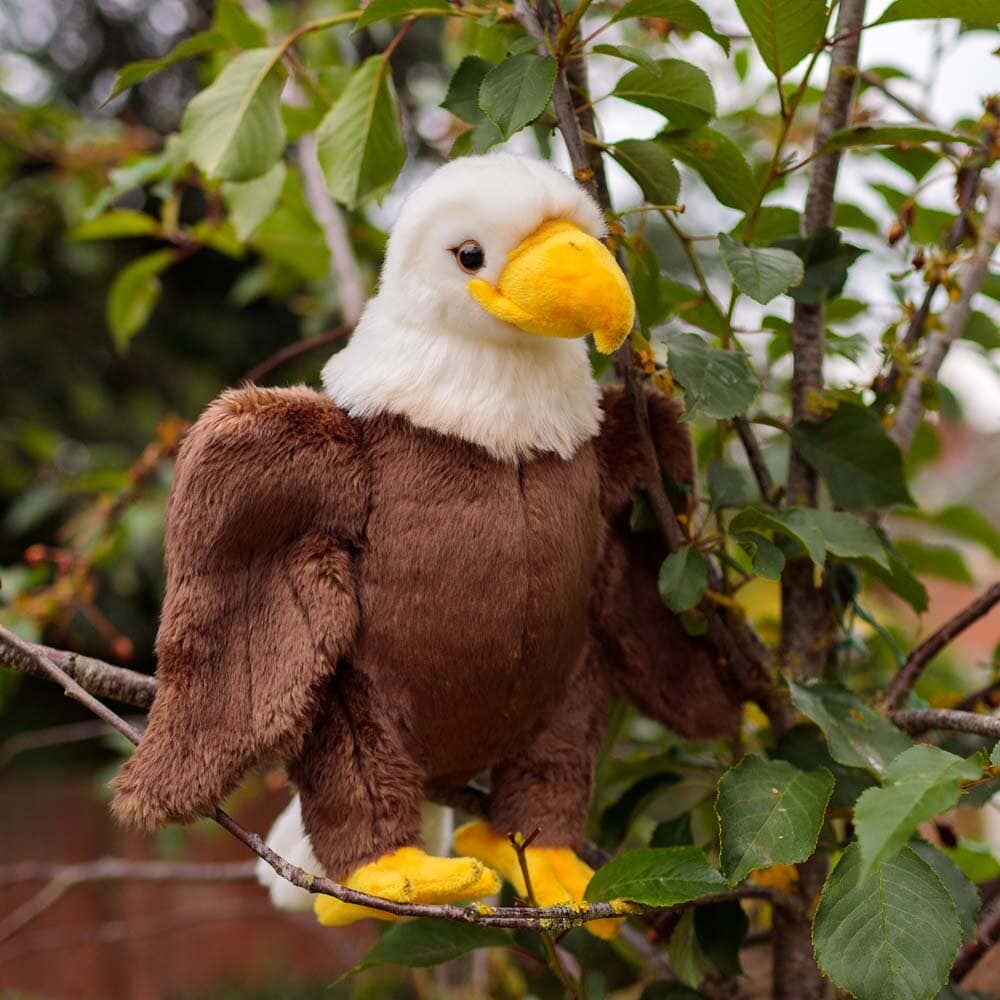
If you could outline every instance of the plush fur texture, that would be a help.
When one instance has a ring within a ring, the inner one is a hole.
[[[116,781],[115,812],[125,821],[145,829],[211,811],[247,769],[267,759],[285,760],[301,792],[303,828],[321,868],[338,879],[373,859],[420,841],[420,807],[427,785],[458,784],[482,769],[493,771],[492,821],[498,829],[542,830],[537,845],[572,846],[581,836],[609,689],[628,691],[652,715],[688,734],[717,734],[735,725],[737,700],[725,689],[707,646],[687,637],[654,596],[656,561],[622,535],[628,495],[641,479],[631,418],[618,391],[605,393],[605,427],[596,447],[588,442],[569,462],[550,454],[517,464],[500,461],[478,446],[421,429],[390,413],[354,421],[322,395],[300,389],[227,392],[189,432],[179,457],[167,528],[168,591],[158,643],[161,683],[145,738]],[[654,430],[674,478],[691,477],[690,441],[673,408],[654,402]]]
[[[466,157],[440,168],[408,198],[391,234],[378,293],[369,303],[347,347],[333,356],[322,373],[326,393],[352,416],[361,418],[384,412],[406,416],[413,424],[477,443],[493,455],[510,463],[547,450],[567,459],[599,430],[599,397],[582,340],[563,340],[527,333],[487,312],[467,289],[471,276],[457,265],[453,251],[467,239],[476,239],[485,250],[486,266],[474,277],[496,285],[510,252],[547,220],[566,219],[594,237],[603,235],[604,225],[598,206],[568,177],[545,163],[498,152],[482,157]]]

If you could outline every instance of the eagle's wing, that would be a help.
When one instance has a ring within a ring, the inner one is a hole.
[[[605,389],[603,403],[605,415],[599,442],[602,471],[602,506],[608,525],[608,538],[592,604],[591,617],[599,656],[603,658],[614,690],[632,700],[642,712],[685,736],[709,738],[733,733],[740,719],[740,698],[714,648],[706,640],[688,636],[676,616],[665,608],[658,593],[658,570],[668,551],[658,534],[634,532],[629,525],[633,494],[642,481],[643,457],[630,402],[620,387]],[[680,407],[676,402],[650,392],[648,400],[652,433],[662,469],[678,484],[691,488],[694,480],[694,461],[690,431],[679,419]]]
[[[249,768],[270,757],[293,758],[310,725],[319,691],[353,643],[359,617],[351,554],[361,535],[368,506],[368,486],[359,439],[351,420],[328,399],[303,387],[285,389],[246,388],[228,392],[214,402],[186,435],[177,460],[174,485],[167,506],[166,543],[167,589],[157,641],[159,687],[142,743],[114,781],[116,815],[129,824],[147,830],[169,821],[184,821],[213,809]]]

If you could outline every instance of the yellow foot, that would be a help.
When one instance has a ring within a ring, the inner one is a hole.
[[[437,904],[484,898],[497,892],[500,885],[499,878],[479,860],[471,857],[445,858],[430,856],[418,847],[404,847],[354,871],[343,883],[348,887],[397,902]],[[399,918],[378,909],[345,903],[332,897],[320,895],[316,898],[314,909],[320,923],[329,926],[340,926],[367,918],[394,920]]]
[[[564,904],[577,904],[582,901],[593,872],[569,847],[536,847],[528,846],[525,853],[532,893],[537,904],[542,907]],[[473,822],[459,828],[454,837],[455,848],[459,853],[476,858],[500,872],[522,898],[527,899],[529,895],[517,855],[508,838],[495,833],[486,822]],[[615,937],[620,930],[621,920],[610,918],[588,922],[584,925],[591,934],[606,940]]]

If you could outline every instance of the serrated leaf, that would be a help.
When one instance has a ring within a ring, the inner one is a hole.
[[[977,888],[955,863],[937,848],[922,840],[910,841],[909,847],[933,868],[950,894],[956,907],[963,933],[963,940],[969,941],[975,939],[977,923],[981,902]]]
[[[954,806],[960,796],[961,782],[978,778],[982,770],[981,764],[974,759],[969,761],[931,745],[919,745],[906,749],[890,763],[885,772],[882,787],[869,789],[860,796],[854,811],[854,821],[861,852],[860,878],[866,878],[871,869],[896,852],[908,841],[919,825]]]
[[[680,177],[676,167],[663,146],[651,140],[646,141],[630,139],[618,142],[610,148],[611,155],[633,178],[639,185],[647,202],[653,205],[674,205],[680,194]]]
[[[656,139],[665,145],[670,154],[698,173],[723,205],[743,211],[750,211],[757,185],[751,169],[739,147],[723,134],[708,127],[701,128],[663,133]]]
[[[75,241],[86,241],[152,235],[159,231],[159,223],[152,216],[140,211],[123,209],[110,211],[84,222],[70,230],[69,237]]]
[[[686,545],[665,557],[659,572],[658,583],[660,596],[666,606],[676,613],[689,610],[699,603],[705,592],[707,585],[707,570],[704,558],[698,550]]]
[[[542,114],[550,100],[557,70],[556,60],[552,57],[526,53],[509,57],[488,72],[482,82],[479,92],[479,105],[486,116],[497,128],[505,140]]]
[[[458,141],[465,140],[469,145],[467,151],[481,153],[503,140],[500,130],[484,114],[478,103],[479,91],[483,80],[494,65],[476,56],[465,56],[451,78],[446,96],[441,106],[474,127],[471,131],[460,136]],[[458,154],[453,150],[452,157]]]
[[[703,70],[689,63],[675,59],[664,59],[656,61],[656,73],[640,65],[619,79],[612,95],[663,114],[675,128],[692,128],[702,125],[715,116],[716,104],[711,82]]]
[[[851,403],[841,403],[833,414],[819,422],[797,422],[792,429],[792,443],[798,453],[822,475],[835,502],[842,507],[865,510],[898,503],[911,505],[915,504],[906,485],[902,453],[889,436],[878,417],[866,407]]]
[[[946,131],[918,123],[905,124],[885,123],[866,123],[841,129],[833,132],[821,150],[828,151],[851,148],[877,146],[894,146],[899,144],[936,142],[972,144],[976,142],[975,138],[958,133]]]
[[[953,900],[933,868],[908,846],[860,881],[860,849],[852,843],[826,881],[814,921],[813,938],[817,962],[828,977],[859,1000],[931,1000],[944,983],[961,941],[961,928]]]
[[[805,271],[802,281],[789,293],[794,300],[806,304],[820,304],[839,295],[844,287],[850,267],[866,251],[861,248],[842,242],[841,233],[830,227],[824,227],[808,237],[788,237],[775,241],[774,245],[794,252],[803,260]]]
[[[219,49],[227,43],[227,37],[221,32],[214,29],[197,33],[182,41],[166,55],[160,58],[137,61],[124,66],[117,74],[105,104],[124,91],[176,63]]]
[[[815,849],[834,784],[833,774],[823,768],[805,773],[783,759],[770,761],[752,754],[725,773],[719,783],[719,793],[716,807],[720,832],[722,869],[731,885],[742,881],[751,871],[775,864],[793,864],[807,859]]]
[[[286,166],[280,159],[268,172],[253,180],[239,183],[229,182],[223,185],[222,193],[229,210],[229,216],[236,234],[240,240],[247,240],[264,220],[269,216],[279,199],[286,178]]]
[[[717,43],[728,56],[730,48],[729,39],[715,30],[711,20],[705,11],[690,0],[630,0],[615,13],[610,23],[633,18],[658,18],[666,20],[684,31],[697,32],[705,35]]]
[[[904,20],[918,19],[958,18],[967,23],[986,26],[995,29],[1000,18],[1000,2],[996,0],[895,0],[874,24],[881,24]]]
[[[911,739],[882,716],[841,685],[823,681],[798,682],[792,681],[790,687],[793,704],[819,727],[824,733],[831,756],[839,762],[850,767],[863,768],[878,776],[883,775],[892,761],[900,754],[913,745]]]
[[[804,266],[800,258],[790,251],[776,248],[759,248],[743,245],[724,233],[718,233],[721,256],[735,283],[740,290],[759,303],[766,304],[789,288],[800,283],[804,275]]]
[[[382,935],[374,946],[352,971],[356,972],[380,965],[397,965],[412,968],[432,967],[457,958],[474,950],[484,948],[511,947],[514,943],[512,934],[506,930],[447,920],[418,919],[395,924]]]
[[[341,96],[322,121],[317,133],[319,157],[328,190],[335,199],[354,209],[366,196],[385,190],[395,179],[406,160],[406,149],[400,126],[398,110],[388,62],[380,55],[369,58],[355,70]]]
[[[124,349],[133,336],[145,325],[160,296],[161,288],[159,277],[175,260],[175,250],[165,249],[138,258],[125,267],[115,278],[109,291],[106,306],[106,319],[116,347],[120,350]]]
[[[788,761],[801,770],[813,770],[823,767],[833,774],[836,783],[829,803],[830,808],[852,807],[861,793],[874,784],[875,780],[868,772],[841,764],[830,755],[825,738],[820,730],[810,723],[799,723],[781,737],[774,752],[775,757]]]
[[[612,860],[596,872],[587,887],[585,898],[590,901],[607,901],[623,899],[654,906],[672,906],[725,890],[726,884],[721,874],[710,865],[703,851],[693,847],[676,847],[672,848],[643,848],[627,852]]]
[[[746,410],[757,395],[758,384],[743,353],[710,348],[703,338],[695,334],[683,333],[669,336],[666,340],[668,348],[668,367],[685,392],[686,417],[698,411],[716,419],[728,419]]]
[[[447,0],[372,0],[364,8],[353,29],[356,32],[372,24],[385,20],[396,20],[419,12],[430,11],[451,12],[453,9]]]
[[[226,65],[214,82],[191,100],[184,114],[182,132],[189,157],[207,176],[232,181],[244,181],[263,175],[280,158],[285,146],[286,132],[280,110],[280,99],[286,75],[280,61],[284,51],[279,47],[244,51]]]
[[[767,205],[759,210],[754,227],[752,243],[759,246],[768,246],[776,240],[785,237],[797,235],[800,225],[800,217],[797,211],[787,206]],[[730,236],[742,242],[747,242],[747,233],[749,229],[749,216],[746,216],[731,230]]]
[[[736,0],[736,5],[756,44],[759,52],[766,65],[779,80],[814,50],[823,35],[828,20],[824,0]]]

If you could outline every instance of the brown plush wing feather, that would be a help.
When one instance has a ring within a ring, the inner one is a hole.
[[[612,689],[634,702],[641,711],[687,737],[717,737],[733,733],[740,720],[740,696],[713,647],[706,640],[689,636],[659,597],[657,582],[659,568],[668,551],[658,534],[633,532],[630,527],[631,495],[642,486],[645,465],[629,400],[620,387],[605,390],[603,402],[605,417],[599,442],[602,467],[602,505],[609,527],[606,548],[592,604],[592,620],[598,649],[611,679]],[[662,468],[678,483],[691,486],[694,480],[694,462],[690,432],[680,421],[680,405],[657,394],[648,394],[652,433]]]
[[[179,455],[167,513],[166,542],[167,590],[157,642],[159,689],[141,745],[114,782],[116,816],[131,825],[148,830],[168,821],[186,821],[215,807],[249,768],[270,757],[294,757],[314,715],[317,690],[351,646],[359,622],[351,553],[363,530],[369,493],[356,430],[347,416],[320,394],[301,388],[270,390],[250,388],[228,392],[213,403],[186,436]]]

